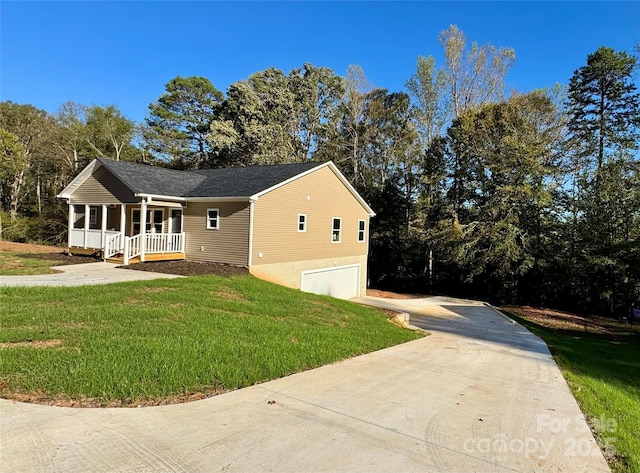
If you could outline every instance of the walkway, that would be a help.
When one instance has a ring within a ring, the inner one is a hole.
[[[54,269],[63,272],[51,274],[27,276],[0,276],[0,287],[31,286],[74,286],[106,284],[120,282],[157,279],[162,278],[175,278],[183,276],[119,268],[115,264],[104,262],[89,263],[72,265],[55,266]]]

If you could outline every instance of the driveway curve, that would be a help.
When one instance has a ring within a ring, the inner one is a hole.
[[[160,278],[175,278],[183,276],[118,268],[116,264],[104,262],[69,265],[55,266],[54,269],[61,272],[50,274],[23,276],[0,276],[0,287],[33,286],[74,286],[108,284],[118,282],[159,279]]]
[[[141,408],[99,409],[58,408],[0,400],[0,470],[10,472],[266,472],[509,472],[610,471],[578,407],[543,341],[481,303],[441,298],[402,300],[363,298],[357,301],[411,313],[411,323],[432,332],[422,339],[200,401],[177,405]]]

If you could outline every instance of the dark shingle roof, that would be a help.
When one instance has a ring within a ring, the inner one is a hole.
[[[266,166],[259,166],[213,169],[193,171],[180,171],[146,165],[96,158],[100,163],[137,194],[161,195],[186,198],[191,197],[212,197],[216,198],[231,197],[249,197],[321,165],[321,163],[312,162]]]

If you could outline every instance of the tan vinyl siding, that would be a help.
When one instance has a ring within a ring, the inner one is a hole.
[[[183,229],[186,234],[186,260],[216,262],[244,266],[248,266],[249,228],[250,213],[249,202],[189,202],[183,212]],[[219,230],[207,229],[207,209],[219,209]]]
[[[100,167],[90,176],[76,189],[71,198],[72,203],[103,204],[117,204],[122,202],[129,203],[139,202],[139,199],[135,197],[130,189],[103,167]]]
[[[254,204],[254,231],[252,265],[272,264],[276,263],[364,255],[368,254],[368,234],[364,243],[358,241],[358,220],[365,220],[367,231],[369,219],[368,213],[343,184],[329,167],[324,167],[261,196]],[[334,217],[342,218],[341,243],[332,243],[332,226]],[[298,232],[298,214],[307,214],[307,232]]]

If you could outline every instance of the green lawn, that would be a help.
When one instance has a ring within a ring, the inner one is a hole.
[[[63,262],[64,256],[61,255],[60,262],[54,261],[50,259],[41,259],[37,258],[37,254],[25,254],[18,252],[0,251],[0,275],[5,275],[9,276],[18,275],[26,275],[49,274],[57,272],[50,267]]]
[[[199,276],[190,278],[95,286],[54,288],[3,288],[0,292],[0,349],[1,353],[0,382],[4,397],[16,397],[16,393],[34,393],[41,398],[80,400],[91,405],[125,405],[162,402],[162,398],[239,388],[418,338],[418,334],[394,325],[378,310],[331,298],[308,294],[265,282],[250,276],[230,278]]]
[[[596,428],[598,441],[604,449],[613,471],[640,473],[640,332],[624,328],[605,334],[582,333],[578,331],[554,330],[506,312],[510,316],[544,339],[554,356],[583,412]]]

